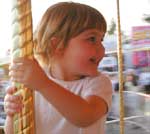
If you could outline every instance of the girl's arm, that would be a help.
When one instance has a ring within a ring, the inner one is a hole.
[[[5,125],[4,128],[5,134],[11,134],[15,133],[13,131],[13,120],[14,114],[19,113],[23,107],[22,101],[22,97],[19,95],[16,96],[16,94],[14,97],[13,93],[15,92],[16,88],[12,86],[13,87],[9,87],[7,90],[6,95],[4,99],[4,107],[6,115]]]
[[[50,80],[45,83],[45,88],[44,88],[39,91],[54,107],[68,120],[74,124],[80,127],[85,127],[92,124],[94,122],[104,115],[107,111],[107,105],[105,101],[101,98],[97,96],[89,96],[85,99],[81,98],[81,97],[74,94],[68,91],[62,87]]]
[[[6,119],[4,129],[5,134],[14,134],[13,131],[13,117],[9,116],[6,116]]]
[[[97,120],[105,114],[106,114],[107,110],[107,105],[105,101],[101,98],[97,96],[89,96],[85,99],[82,98],[72,93],[61,86],[49,79],[45,73],[36,61],[34,61],[27,59],[18,59],[14,61],[15,64],[10,67],[10,77],[11,75],[13,81],[19,82],[24,84],[31,89],[38,89],[40,90],[36,90],[41,93],[63,116],[68,120],[74,124],[78,126],[83,127],[87,126],[91,124]]]

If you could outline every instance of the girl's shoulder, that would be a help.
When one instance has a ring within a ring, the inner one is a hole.
[[[108,76],[105,74],[101,72],[98,72],[96,76],[88,76],[81,79],[70,81],[66,81],[52,78],[51,76],[50,79],[54,81],[58,84],[59,84],[64,87],[69,88],[74,88],[74,87],[76,88],[85,89],[93,87],[94,88],[101,87],[102,90],[103,86],[105,88],[106,86],[107,88],[112,86],[110,85],[112,85],[110,80]]]
[[[95,82],[102,83],[100,82],[105,83],[110,83],[111,85],[111,81],[109,77],[109,76],[101,72],[97,72],[99,73],[95,76],[93,77],[87,77],[87,81],[88,83],[91,82]]]
[[[83,88],[81,93],[83,97],[89,96],[93,95],[98,96],[107,102],[109,108],[111,105],[111,101],[113,92],[112,85],[111,81],[107,75],[101,72],[96,76],[94,77],[89,77],[85,79],[87,79],[85,83],[84,84],[84,88]]]

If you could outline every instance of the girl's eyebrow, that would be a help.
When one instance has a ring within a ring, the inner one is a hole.
[[[94,31],[87,33],[86,36],[95,35],[101,36],[103,39],[105,37],[105,33],[102,33],[104,34]]]
[[[87,32],[86,35],[98,35],[101,34],[95,31],[90,31],[92,32]]]

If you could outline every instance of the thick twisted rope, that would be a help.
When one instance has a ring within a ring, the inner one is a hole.
[[[29,0],[12,0],[12,44],[12,59],[18,57],[22,57],[27,56],[31,58],[32,58],[33,48],[33,39],[32,24],[31,5],[31,1]],[[15,94],[21,94],[23,97],[23,101],[24,107],[22,111],[14,116],[14,134],[34,134],[34,98],[33,91],[25,87],[23,84],[19,83],[15,83],[15,85],[17,88],[17,90]]]
[[[124,134],[124,101],[123,86],[123,80],[124,82],[123,77],[123,62],[122,47],[121,32],[120,17],[120,11],[119,4],[119,0],[117,0],[117,21],[118,27],[117,31],[118,35],[117,37],[118,37],[117,43],[118,63],[119,79],[119,88],[120,104],[120,134]]]

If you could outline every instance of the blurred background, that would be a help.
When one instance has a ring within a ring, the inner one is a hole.
[[[123,71],[123,84],[125,116],[125,133],[130,134],[146,134],[150,133],[150,128],[147,126],[150,126],[150,0],[125,0],[120,0],[120,15],[122,39]],[[119,92],[118,67],[117,42],[118,35],[117,34],[117,20],[116,1],[114,0],[71,0],[73,1],[87,4],[94,7],[100,11],[104,16],[107,22],[108,29],[103,42],[106,52],[105,56],[101,62],[99,63],[98,70],[103,72],[107,74],[110,78],[112,82],[114,94],[113,95],[113,102],[112,107],[108,115],[107,124],[107,134],[119,134]],[[5,89],[10,83],[8,75],[8,68],[10,61],[11,39],[11,4],[12,6],[11,0],[5,1],[0,1],[0,15],[1,19],[0,24],[0,43],[1,41],[0,50],[0,126],[3,127],[5,120],[5,116],[3,104],[3,100],[5,95]],[[32,0],[33,31],[35,29],[45,10],[52,4],[63,0]]]

